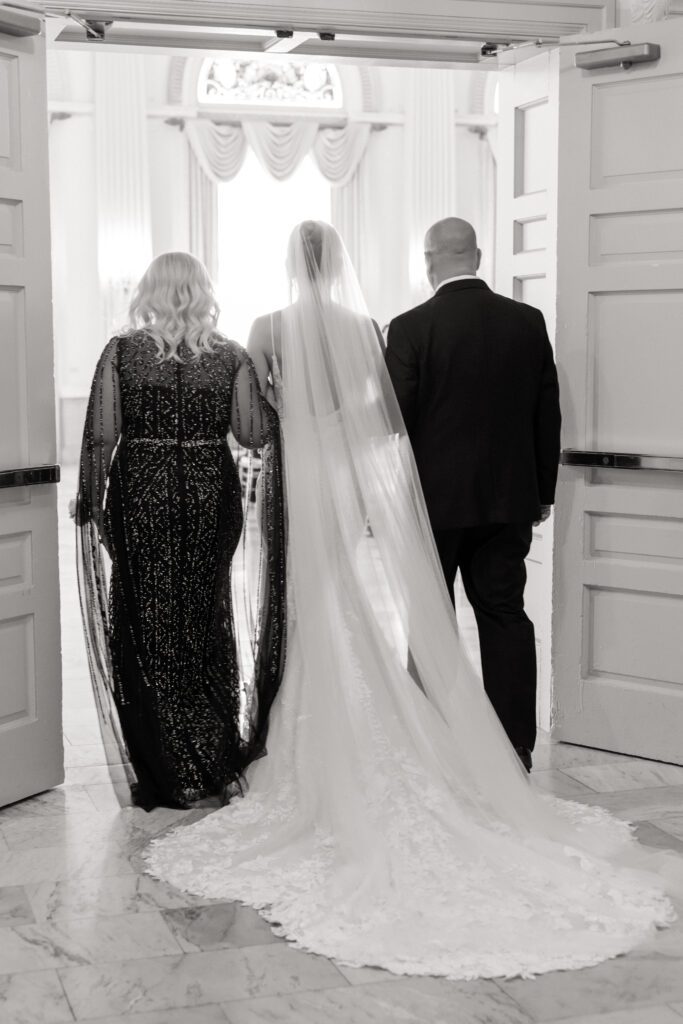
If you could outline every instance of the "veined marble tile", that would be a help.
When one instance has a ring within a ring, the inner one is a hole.
[[[394,974],[381,968],[371,967],[363,967],[359,968],[346,966],[336,962],[335,965],[340,972],[351,985],[363,985],[381,982],[392,982],[400,980],[403,976]]]
[[[610,793],[594,793],[587,790],[584,795],[575,797],[578,801],[591,805],[603,806],[617,816],[632,821],[639,820],[655,821],[683,807],[683,786],[663,786],[650,788]]]
[[[636,835],[639,841],[646,845],[656,848],[668,849],[677,853],[683,854],[683,815],[681,815],[682,826],[681,831],[682,839],[665,830],[666,819],[660,819],[656,822],[642,821],[636,823]]]
[[[70,709],[64,712],[63,721],[65,729],[86,726],[98,726],[98,718],[96,709],[91,694],[91,701],[88,707],[83,709]],[[64,687],[68,689],[68,680]]]
[[[79,1022],[79,1024],[226,1024],[227,1018],[220,1005],[214,1004],[191,1008],[187,1007],[177,1010],[167,1010],[137,1013],[129,1015],[100,1018]]]
[[[50,847],[32,850],[13,851],[0,855],[0,886],[10,886],[83,877],[99,876],[104,877],[136,873],[129,856],[124,850],[106,844],[93,844],[89,847],[67,846]]]
[[[96,720],[93,724],[84,724],[72,725],[65,723],[64,729],[64,733],[68,738],[70,743],[75,746],[88,746],[97,745],[101,740],[101,733],[99,725]]]
[[[210,902],[180,891],[148,875],[127,874],[113,877],[83,877],[62,881],[48,881],[26,885],[25,892],[37,921],[73,918],[130,914],[153,910],[195,907]]]
[[[171,909],[163,911],[163,916],[183,951],[192,952],[243,947],[284,942],[275,936],[267,922],[254,910],[237,903],[221,903],[208,906],[195,906],[184,909]]]
[[[0,975],[0,1020],[8,1024],[65,1024],[74,1020],[56,971],[44,970],[36,972]]]
[[[190,822],[204,815],[201,811],[181,811],[163,808],[149,814],[138,808],[127,808],[111,814],[100,812],[93,808],[88,814],[74,813],[44,817],[29,817],[9,821],[0,825],[0,830],[10,850],[34,850],[43,847],[73,846],[88,849],[95,844],[100,848],[122,849],[132,852],[145,848],[153,837],[163,832],[183,818]]]
[[[678,811],[672,811],[662,814],[661,817],[652,819],[652,824],[664,831],[671,836],[683,841],[683,810]]]
[[[634,760],[624,763],[565,767],[564,771],[573,778],[597,792],[612,792],[674,785],[683,786],[683,767],[646,760]]]
[[[247,1001],[223,1004],[229,1024],[511,1024],[529,1024],[530,1017],[490,982],[475,982],[467,985],[431,978],[403,978],[394,983],[382,983],[314,992],[303,992],[285,996],[260,998]]]
[[[620,1010],[640,1008],[643,1015],[642,1024],[649,1024],[649,1008],[683,1000],[683,973],[679,958],[660,957],[656,955],[640,956],[633,953],[581,971],[552,972],[530,980],[516,979],[498,982],[499,987],[508,994],[537,1022],[553,1021],[558,1018],[597,1015]]]
[[[90,784],[85,787],[87,793],[92,803],[99,812],[111,814],[118,814],[123,807],[130,807],[130,794],[122,783],[118,788],[118,797],[113,785],[109,783]]]
[[[541,742],[536,745],[533,754],[534,768],[539,770],[550,769],[556,769],[563,770],[570,767],[611,764],[631,761],[633,759],[626,755],[563,743],[556,743],[552,741]]]
[[[66,878],[81,869],[87,853],[77,848],[69,847],[53,847],[34,850],[8,852],[0,855],[0,886],[14,886],[54,879]]]
[[[648,1007],[646,1011],[641,1008],[630,1010],[617,1011],[604,1014],[564,1018],[558,1024],[680,1024],[681,1019],[671,1007],[663,1006],[657,1007]],[[543,1024],[555,1024],[549,1021]]]
[[[340,973],[326,960],[293,949],[285,945],[277,944],[243,949],[215,951],[136,960],[96,967],[78,967],[62,969],[59,974],[77,1019],[194,1006],[250,998],[263,995],[287,994],[293,991],[339,987]]]
[[[46,847],[75,845],[83,848],[94,842],[103,845],[108,843],[120,845],[136,835],[144,836],[133,822],[100,816],[94,808],[88,814],[70,813],[45,817],[30,817],[10,821],[0,826],[1,831],[10,850],[28,850]]]
[[[125,767],[121,764],[115,764],[110,767],[104,763],[95,765],[84,765],[65,768],[65,786],[84,786],[126,782],[126,774]]]
[[[57,876],[61,878],[100,877],[115,876],[140,873],[133,864],[133,860],[123,847],[119,848],[114,844],[108,843],[93,844],[81,861],[67,875]]]
[[[117,748],[110,750],[109,761],[103,744],[82,745],[76,746],[70,743],[65,746],[65,766],[70,768],[75,767],[106,765],[110,763],[115,764],[121,760]]]
[[[72,813],[92,813],[94,805],[84,787],[58,787],[49,791],[8,806],[0,810],[0,828],[7,822],[27,817],[59,815],[67,812]]]
[[[132,959],[175,954],[179,947],[159,913],[151,912],[146,914],[72,919],[0,929],[0,971],[11,973],[61,967],[127,961]]]
[[[0,887],[0,927],[13,926],[29,923],[33,923],[35,919],[33,911],[24,888],[19,886]]]
[[[587,788],[562,772],[557,770],[539,770],[533,769],[530,778],[532,787],[539,790],[550,793],[555,796],[567,799],[576,799],[590,792]]]

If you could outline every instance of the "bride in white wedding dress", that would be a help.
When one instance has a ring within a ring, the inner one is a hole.
[[[375,965],[400,974],[431,974],[457,979],[519,975],[585,967],[632,949],[675,917],[663,874],[677,862],[637,846],[629,827],[601,810],[535,793],[464,654],[428,522],[416,469],[376,335],[339,236],[329,225],[305,221],[292,235],[288,260],[296,297],[288,309],[256,323],[252,349],[262,382],[270,372],[280,413],[284,453],[288,535],[288,655],[283,681],[272,711],[267,755],[247,769],[245,797],[154,841],[145,854],[150,873],[197,895],[251,904],[296,946],[355,966]],[[419,685],[405,668],[408,644]]]

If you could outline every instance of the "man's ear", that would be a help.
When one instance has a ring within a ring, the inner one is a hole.
[[[477,248],[476,261],[476,270],[478,271],[481,263],[482,255],[481,249]]]
[[[427,279],[433,288],[433,282],[432,278],[433,272],[433,263],[432,259],[430,255],[426,254],[425,257],[425,265],[426,275]]]

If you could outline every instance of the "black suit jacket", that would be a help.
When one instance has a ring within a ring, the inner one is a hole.
[[[386,361],[414,451],[433,529],[446,529],[495,523],[528,522],[539,518],[541,504],[553,504],[558,469],[561,422],[557,373],[542,313],[535,308],[493,293],[481,279],[467,279],[444,285],[430,300],[392,320],[388,333]]]

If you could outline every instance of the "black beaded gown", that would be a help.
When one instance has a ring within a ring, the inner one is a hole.
[[[111,777],[130,786],[134,802],[148,809],[158,805],[183,806],[212,795],[227,798],[238,786],[247,764],[264,753],[269,710],[280,682],[285,646],[285,557],[280,458],[278,417],[261,394],[253,366],[241,346],[220,338],[213,351],[194,359],[181,344],[178,360],[160,361],[155,341],[142,331],[112,338],[99,360],[91,391],[84,431],[76,512],[79,586],[90,668],[107,759],[118,775]],[[241,445],[261,452],[263,490],[255,503],[252,479],[243,489],[228,433]],[[239,562],[239,602],[234,601],[233,559]]]

